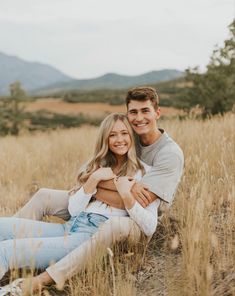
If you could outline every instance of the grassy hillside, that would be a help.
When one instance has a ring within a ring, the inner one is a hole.
[[[167,81],[178,78],[178,77],[182,77],[184,73],[180,71],[173,69],[165,69],[163,70],[153,71],[138,75],[133,76],[129,75],[122,75],[114,73],[108,73],[99,77],[95,78],[85,79],[75,79],[71,81],[65,82],[60,82],[50,85],[47,87],[38,90],[36,93],[40,94],[51,94],[60,91],[72,91],[70,90],[82,91],[104,89],[121,89],[128,88],[140,85],[144,85],[163,81]]]
[[[116,290],[116,296],[128,295],[209,296],[227,296],[235,294],[235,250],[234,246],[235,234],[234,166],[235,162],[234,147],[235,143],[234,126],[234,114],[228,114],[224,117],[216,117],[210,120],[201,121],[189,120],[182,121],[172,120],[163,122],[165,130],[181,145],[185,155],[185,171],[173,205],[158,228],[147,250],[147,255],[143,261],[143,245],[131,246],[119,245],[113,248]],[[0,152],[1,169],[0,174],[0,212],[2,216],[11,215],[28,200],[31,194],[39,187],[47,187],[63,189],[69,189],[75,182],[77,169],[91,154],[98,128],[92,127],[83,127],[79,129],[62,130],[31,135],[24,135],[17,138],[9,136],[1,139]],[[113,291],[113,279],[108,254],[97,266],[89,267],[86,272],[78,275],[68,282],[63,291],[49,290],[52,295],[95,295],[110,296]]]
[[[56,91],[49,97],[59,98],[63,98],[66,102],[75,103],[94,103],[96,102],[107,103],[111,105],[120,105],[125,103],[125,98],[128,88],[122,89],[106,89],[102,89],[88,90],[66,90]],[[179,97],[184,94],[184,91],[186,84],[183,77],[169,81],[156,83],[154,84],[146,84],[152,86],[157,89],[158,93],[159,93],[160,97],[161,106],[169,106],[174,107],[181,108],[178,102]],[[35,99],[44,97],[44,98],[48,97],[47,95],[43,96],[35,96]]]

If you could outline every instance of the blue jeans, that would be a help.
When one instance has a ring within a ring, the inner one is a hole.
[[[44,269],[48,267],[52,262],[56,262],[65,256],[74,249],[90,238],[98,229],[99,225],[107,220],[108,218],[102,215],[91,213],[82,212],[77,216],[72,218],[64,224],[43,222],[20,218],[9,217],[5,218],[0,218],[0,280],[10,268],[17,268],[30,267]]]

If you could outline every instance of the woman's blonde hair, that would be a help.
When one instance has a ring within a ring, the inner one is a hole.
[[[135,146],[134,135],[131,127],[129,123],[125,114],[121,113],[112,113],[105,118],[102,122],[99,129],[97,138],[93,157],[87,162],[85,169],[83,168],[79,173],[77,179],[79,185],[82,186],[87,180],[92,173],[101,167],[112,167],[116,165],[116,160],[115,156],[108,146],[109,136],[115,123],[119,120],[123,122],[127,128],[131,141],[131,145],[127,154],[125,163],[122,167],[118,173],[118,176],[126,176],[124,175],[133,176],[140,168],[144,174],[144,168],[137,156]]]

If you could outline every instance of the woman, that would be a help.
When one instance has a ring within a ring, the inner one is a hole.
[[[153,202],[145,209],[140,206],[135,200],[131,194],[131,188],[136,180],[140,180],[145,171],[150,168],[139,161],[136,155],[134,139],[132,130],[124,114],[111,114],[105,118],[100,127],[93,157],[81,170],[78,176],[78,186],[72,191],[68,207],[71,217],[69,221],[64,224],[50,223],[12,217],[8,218],[0,218],[0,279],[11,268],[33,267],[43,269],[47,268],[52,261],[56,262],[92,236],[98,229],[99,225],[103,223],[112,216],[129,216],[138,224],[140,228],[146,235],[150,235],[155,231],[157,224],[157,216],[156,214],[159,201],[157,200]],[[95,194],[97,190],[98,182],[113,179],[118,191],[123,200],[125,206],[124,210],[111,207],[95,199]],[[22,286],[26,286],[26,280],[22,279],[18,279],[9,285],[0,289],[0,295],[22,295]],[[33,278],[31,285],[34,291],[44,284],[52,281],[48,273],[45,272],[40,275]]]

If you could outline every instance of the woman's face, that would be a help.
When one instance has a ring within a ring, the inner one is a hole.
[[[109,135],[108,143],[109,147],[109,148],[114,154],[118,156],[125,155],[128,151],[131,146],[131,140],[130,135],[126,126],[121,120],[117,120],[114,125]]]

